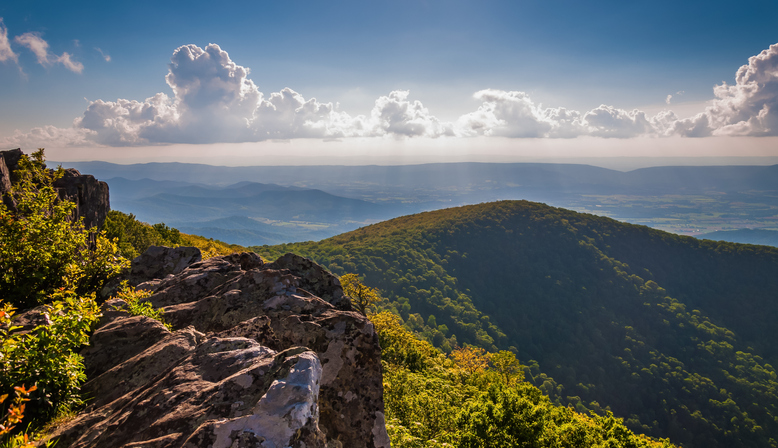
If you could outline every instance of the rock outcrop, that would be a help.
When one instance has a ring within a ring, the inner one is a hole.
[[[105,182],[99,181],[91,175],[81,175],[76,169],[66,169],[63,176],[54,182],[54,186],[58,191],[60,199],[65,199],[74,202],[76,206],[75,214],[77,218],[82,218],[85,228],[101,227],[110,209],[109,192],[108,186]]]
[[[78,418],[57,430],[58,446],[87,447],[264,447],[322,447],[390,447],[384,423],[380,350],[373,326],[365,317],[353,311],[335,276],[306,258],[288,254],[273,263],[265,263],[255,254],[246,253],[203,260],[189,248],[152,248],[134,261],[128,281],[154,293],[148,300],[165,311],[165,320],[178,330],[171,332],[155,320],[117,310],[123,302],[115,300],[104,303],[104,315],[84,355],[89,380],[82,390],[93,401]]]
[[[22,154],[21,149],[13,149],[15,150],[0,151],[0,195],[6,206],[15,211],[15,203],[12,198],[7,196],[6,193],[12,188],[12,178],[11,173],[17,168],[18,161]]]
[[[81,175],[76,169],[67,169],[61,178],[54,182],[54,186],[58,191],[60,199],[65,199],[76,203],[75,218],[82,218],[86,228],[99,227],[105,221],[107,214],[110,209],[109,192],[108,185],[104,182],[99,181],[90,175]],[[16,205],[12,197],[6,194],[11,188],[13,181],[13,171],[17,168],[18,162],[23,153],[20,149],[0,151],[0,196],[7,207],[15,211]]]

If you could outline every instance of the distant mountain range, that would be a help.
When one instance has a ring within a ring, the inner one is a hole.
[[[416,208],[399,204],[381,204],[337,196],[319,190],[244,181],[225,186],[198,184],[176,181],[162,181],[147,179],[133,180],[117,177],[104,180],[109,184],[112,208],[134,214],[139,220],[151,223],[163,222],[182,231],[241,245],[276,244],[291,241],[317,240],[402,214],[415,212]]]
[[[522,163],[459,163],[389,166],[272,166],[232,167],[177,163],[157,163],[122,165],[100,162],[73,162],[64,164],[109,182],[113,208],[133,214],[148,222],[162,222],[188,229],[198,228],[208,236],[243,245],[264,244],[323,238],[381,220],[412,213],[468,204],[510,199],[526,199],[681,233],[696,235],[741,227],[778,229],[778,166],[655,167],[623,172],[586,165]],[[233,218],[253,219],[236,224]]]
[[[651,167],[624,172],[586,165],[537,163],[448,163],[390,166],[262,166],[232,167],[182,163],[154,163],[123,165],[101,162],[65,162],[62,166],[73,167],[102,179],[118,177],[134,180],[145,179],[215,185],[227,185],[242,181],[267,183],[308,188],[321,188],[336,194],[342,194],[337,188],[347,191],[359,191],[359,185],[392,187],[412,191],[425,188],[455,187],[460,190],[468,186],[477,190],[479,186],[494,183],[505,188],[535,188],[558,191],[612,194],[613,188],[622,188],[624,193],[634,194],[649,193],[705,192],[711,190],[730,192],[747,189],[778,190],[778,165],[764,166]],[[54,166],[60,162],[49,162]]]

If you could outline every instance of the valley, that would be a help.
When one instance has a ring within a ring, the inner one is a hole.
[[[163,222],[183,230],[236,244],[257,245],[321,239],[394,217],[455,206],[502,200],[524,199],[646,226],[679,234],[699,237],[716,231],[715,238],[748,243],[728,231],[757,228],[770,237],[760,244],[776,244],[778,232],[778,166],[653,167],[624,172],[587,165],[559,164],[531,164],[457,163],[391,166],[274,166],[232,167],[174,163],[122,165],[100,162],[72,162],[62,165],[93,173],[110,185],[113,208],[129,213],[148,223]]]
[[[401,317],[403,326],[445,352],[468,346],[513,352],[524,366],[525,377],[555,403],[581,412],[622,416],[629,429],[691,447],[735,447],[770,446],[774,443],[778,413],[777,340],[771,328],[778,317],[778,249],[696,239],[689,236],[741,239],[748,243],[773,244],[778,218],[776,167],[715,167],[650,169],[627,173],[580,165],[520,165],[443,164],[400,167],[318,167],[315,173],[308,167],[199,167],[198,179],[214,183],[193,183],[189,170],[142,171],[151,178],[133,179],[133,168],[109,167],[105,173],[127,176],[109,178],[114,206],[151,222],[165,222],[185,232],[245,245],[270,261],[290,251],[310,258],[337,274],[356,273],[385,297],[378,307]]]

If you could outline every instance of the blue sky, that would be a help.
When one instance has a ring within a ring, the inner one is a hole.
[[[4,2],[0,7],[0,146],[28,149],[44,145],[60,159],[92,159],[197,158],[218,146],[221,152],[249,162],[253,155],[285,153],[342,158],[375,153],[391,161],[393,155],[427,153],[430,160],[445,160],[448,155],[594,156],[713,155],[777,156],[778,114],[778,45],[778,2],[747,2],[501,1],[398,1],[178,2]],[[744,64],[748,70],[740,83],[734,77]],[[750,66],[749,57],[762,55]]]

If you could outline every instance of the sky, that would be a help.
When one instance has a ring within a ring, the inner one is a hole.
[[[30,0],[0,3],[0,149],[45,147],[48,159],[63,161],[103,160],[124,163],[151,161],[186,161],[229,165],[252,164],[383,164],[458,161],[500,161],[674,158],[726,162],[749,156],[754,163],[778,163],[778,3],[771,1],[722,2],[718,1],[499,1],[417,0],[307,1],[63,2]]]

